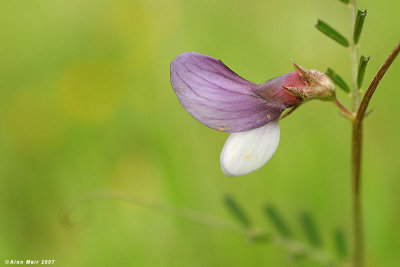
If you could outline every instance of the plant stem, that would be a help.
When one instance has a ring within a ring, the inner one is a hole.
[[[400,44],[399,42],[395,48],[386,60],[377,73],[368,88],[362,100],[353,123],[352,148],[352,166],[353,188],[353,199],[354,221],[354,266],[359,267],[363,266],[363,246],[362,225],[361,198],[360,181],[361,183],[361,169],[362,135],[363,125],[362,125],[368,105],[376,89],[384,75],[399,53],[400,51]]]
[[[362,138],[362,121],[357,121],[353,121],[352,136],[352,163],[353,197],[353,224],[354,238],[353,242],[354,249],[354,267],[359,267],[363,266],[363,245],[362,224],[361,201],[360,183],[361,175],[360,171],[361,169],[361,160]]]
[[[354,38],[354,32],[357,13],[356,0],[350,0],[349,6],[350,8],[350,15],[351,22],[350,24],[352,28],[351,31],[352,34],[350,40],[350,48],[351,70],[351,95],[352,111],[355,112],[357,111],[360,101],[360,92],[358,88],[358,84],[357,80],[358,76],[358,47],[355,43]]]
[[[360,179],[361,159],[362,137],[362,119],[359,123],[353,120],[352,127],[352,190],[353,199],[352,197],[353,207],[353,230],[354,240],[353,238],[354,267],[362,267],[363,263],[363,246],[362,223],[361,204]],[[359,93],[357,80],[358,72],[358,48],[354,41],[354,27],[356,20],[356,15],[357,9],[356,4],[356,0],[350,0],[349,6],[350,8],[351,30],[350,47],[351,69],[352,82],[351,85],[351,102],[352,106],[351,110],[355,113],[358,109],[360,96]]]

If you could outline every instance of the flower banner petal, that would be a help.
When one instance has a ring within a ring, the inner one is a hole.
[[[255,92],[259,89],[259,85],[248,81],[242,78],[231,70],[219,60],[205,55],[193,52],[189,52],[178,55],[171,64],[171,84],[182,106],[196,119],[206,126],[216,130],[230,132],[240,132],[245,131],[259,127],[279,117],[286,107],[284,104],[271,101],[266,99]]]
[[[270,159],[275,152],[278,146],[280,137],[279,118],[261,127],[244,132],[236,133],[231,134],[225,143],[220,158],[221,168],[224,174],[230,176],[239,176],[247,174],[260,168]]]

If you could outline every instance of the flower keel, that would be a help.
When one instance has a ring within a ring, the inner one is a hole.
[[[224,174],[230,176],[239,176],[247,174],[256,170],[263,166],[273,155],[278,147],[280,135],[279,120],[277,119],[261,127],[244,132],[236,133],[231,134],[225,143],[220,158],[221,168]]]

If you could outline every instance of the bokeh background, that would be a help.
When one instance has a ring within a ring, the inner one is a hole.
[[[291,226],[298,240],[305,240],[298,225],[299,215],[306,210],[312,214],[322,235],[325,250],[333,254],[332,231],[338,227],[343,228],[348,238],[351,234],[350,125],[332,104],[314,101],[303,106],[281,123],[281,142],[275,155],[265,167],[245,177],[229,178],[220,172],[219,155],[228,134],[215,132],[195,121],[180,105],[169,83],[169,65],[175,56],[186,51],[197,51],[220,59],[243,77],[255,82],[261,82],[293,70],[290,59],[308,68],[324,71],[330,66],[350,81],[349,51],[321,34],[313,26],[320,17],[349,37],[349,10],[344,4],[334,0],[272,1],[116,0],[2,1],[0,9],[0,260],[53,259],[61,266],[320,266],[306,259],[293,264],[284,250],[271,245],[253,244],[235,235],[203,226],[124,201],[98,200],[85,202],[72,209],[69,224],[59,218],[64,209],[96,190],[113,190],[146,201],[199,211],[235,223],[222,201],[224,195],[230,194],[242,205],[257,227],[273,233],[273,228],[262,213],[263,204],[268,203],[278,208]],[[365,120],[362,196],[364,205],[366,257],[369,266],[398,266],[400,241],[400,196],[399,137],[400,61],[396,61],[382,82],[371,104],[375,111]],[[360,44],[361,53],[371,56],[364,84],[368,83],[399,39],[399,1],[361,0],[358,7],[369,10]],[[349,103],[347,95],[339,91],[338,96],[344,103]]]

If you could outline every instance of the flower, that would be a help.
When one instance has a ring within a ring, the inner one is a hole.
[[[197,120],[208,127],[223,132],[230,132],[231,134],[225,143],[220,158],[221,168],[224,174],[230,176],[241,176],[256,170],[264,165],[276,151],[280,138],[279,119],[285,109],[296,106],[310,99],[333,100],[335,96],[334,85],[326,75],[315,70],[307,70],[293,63],[296,72],[288,73],[277,77],[260,84],[253,83],[242,78],[217,59],[196,52],[189,52],[178,55],[172,62],[170,68],[171,82],[172,86],[182,106]]]

